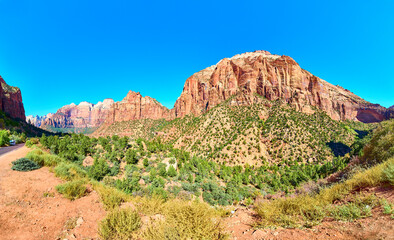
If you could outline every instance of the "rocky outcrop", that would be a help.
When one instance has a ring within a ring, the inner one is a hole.
[[[0,109],[12,118],[14,118],[24,120],[26,119],[25,114],[24,106],[23,105],[21,92],[19,88],[10,86],[6,83],[2,77],[0,75],[0,82],[1,86],[0,91]]]
[[[96,104],[86,102],[82,102],[78,105],[73,104],[67,105],[61,108],[54,114],[43,122],[42,128],[52,127],[57,128],[92,128],[100,126],[104,122],[109,111],[111,107],[114,103],[113,99],[106,99],[102,102],[99,102]]]
[[[311,112],[313,106],[325,111],[334,120],[356,120],[364,122],[377,122],[389,118],[388,109],[376,104],[371,104],[349,91],[339,86],[335,86],[313,75],[299,66],[291,57],[274,55],[266,51],[257,51],[250,53],[246,53],[223,59],[215,65],[194,74],[186,80],[182,93],[176,102],[174,108],[175,117],[182,117],[189,114],[199,115],[231,97],[240,93],[252,99],[254,95],[259,95],[273,101],[281,99],[302,112]],[[246,104],[250,101],[243,99]]]
[[[123,100],[112,105],[107,117],[106,123],[110,124],[114,122],[118,122],[125,121],[143,119],[171,119],[174,115],[172,111],[162,105],[156,100],[148,96],[142,97],[142,95],[138,92],[129,91],[127,95]]]
[[[38,128],[41,127],[42,123],[46,121],[45,120],[52,117],[54,115],[51,113],[48,114],[43,116],[37,116],[39,115],[34,116],[32,115],[26,116],[26,122],[33,125]]]

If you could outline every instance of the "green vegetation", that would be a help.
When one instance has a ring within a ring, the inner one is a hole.
[[[226,239],[221,222],[220,206],[250,206],[255,199],[255,210],[261,219],[259,225],[269,227],[310,227],[319,223],[328,217],[336,220],[349,221],[370,216],[373,208],[380,206],[386,214],[392,214],[392,205],[371,194],[364,194],[361,190],[367,187],[384,186],[394,186],[393,120],[377,124],[368,125],[360,123],[333,121],[324,112],[314,109],[312,114],[303,114],[280,102],[272,102],[262,99],[260,103],[247,106],[231,106],[231,99],[199,117],[188,116],[170,121],[160,120],[144,120],[117,124],[138,133],[134,138],[116,136],[95,138],[77,134],[58,136],[43,135],[40,139],[31,139],[27,142],[32,146],[37,145],[43,149],[35,149],[25,156],[39,165],[53,167],[55,175],[67,181],[56,189],[66,197],[73,200],[86,194],[86,185],[90,184],[99,195],[109,213],[99,226],[102,239]],[[337,183],[319,180],[337,172]],[[142,221],[139,216],[149,217],[149,224],[141,228]],[[286,197],[271,199],[286,194]],[[93,163],[87,164],[92,157]]]
[[[0,146],[5,146],[9,144],[10,139],[10,135],[9,131],[5,130],[0,130]]]
[[[40,167],[37,163],[26,158],[21,158],[17,160],[12,162],[12,166],[13,165],[11,169],[17,171],[23,171],[23,172],[35,170],[40,168]]]
[[[66,162],[62,162],[57,166],[55,168],[55,174],[56,176],[68,181],[75,179],[80,179],[85,177],[86,176],[86,172],[78,165],[74,163]]]
[[[334,204],[337,201],[342,201],[352,192],[359,189],[387,184],[392,187],[394,180],[394,154],[384,155],[387,159],[380,163],[368,169],[357,172],[344,182],[335,184],[322,190],[318,194],[312,195],[300,195],[296,197],[284,198],[276,199],[272,201],[260,203],[256,204],[256,211],[262,219],[261,224],[264,226],[282,226],[287,227],[315,225],[320,222],[326,217],[331,216],[338,220],[351,220],[368,216],[371,214],[371,209],[379,204],[374,195],[360,196],[353,196],[354,199],[339,205]],[[383,127],[377,129],[371,139],[379,139],[368,144],[364,150],[365,154],[364,159],[368,156],[367,152],[377,152],[382,146],[387,146],[392,144],[391,140],[394,135],[394,131],[386,131],[393,126],[394,120],[384,123]],[[368,162],[378,162],[375,157],[366,161]]]
[[[74,181],[67,182],[63,184],[56,186],[56,190],[67,198],[71,200],[74,200],[84,196],[85,195],[87,191],[86,184],[84,180],[72,180]]]

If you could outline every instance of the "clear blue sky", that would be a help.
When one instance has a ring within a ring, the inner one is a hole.
[[[202,1],[140,1],[34,0],[0,0],[0,73],[9,84],[21,88],[27,115],[54,112],[63,105],[85,101],[95,103],[106,98],[112,98],[116,101],[121,100],[130,89],[155,98],[170,109],[182,91],[186,78],[204,68],[217,63],[222,58],[249,51],[266,50],[276,54],[291,56],[305,69],[325,80],[343,86],[367,100],[387,107],[394,104],[394,0],[366,1]]]

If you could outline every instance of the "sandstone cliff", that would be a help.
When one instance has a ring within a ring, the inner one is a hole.
[[[364,122],[376,122],[389,118],[389,113],[387,109],[379,105],[370,103],[347,90],[339,86],[335,86],[313,75],[299,66],[291,57],[274,55],[266,51],[256,51],[256,52],[240,54],[233,57],[223,59],[215,65],[194,74],[186,80],[182,93],[175,104],[175,117],[182,117],[188,114],[198,115],[214,107],[220,103],[239,93],[243,93],[243,99],[236,99],[235,104],[249,104],[255,94],[262,96],[270,100],[281,99],[293,106],[299,111],[306,112],[313,112],[312,106],[322,109],[334,120],[356,120]]]
[[[46,126],[57,128],[91,128],[100,126],[105,120],[109,110],[114,103],[113,99],[105,99],[104,101],[94,104],[86,102],[82,102],[78,105],[73,104],[67,105],[61,108],[54,114],[49,118],[45,119],[45,120],[42,124],[42,128],[46,128]]]
[[[114,122],[118,122],[125,121],[141,119],[159,119],[163,118],[168,119],[172,118],[174,115],[170,110],[162,105],[156,100],[148,96],[143,97],[138,91],[138,93],[130,91],[127,95],[123,100],[112,105],[107,116],[106,123],[110,124]]]
[[[25,112],[22,100],[21,92],[19,88],[10,86],[6,83],[2,77],[0,75],[0,82],[1,86],[0,91],[0,109],[11,117],[19,119],[24,120],[26,119],[25,114]]]

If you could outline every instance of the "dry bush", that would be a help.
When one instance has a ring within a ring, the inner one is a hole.
[[[108,214],[104,220],[100,223],[99,230],[99,234],[103,239],[107,240],[115,240],[120,239],[118,240],[129,239],[138,239],[136,236],[136,230],[141,227],[141,219],[137,212],[130,208],[120,209],[117,208]]]

